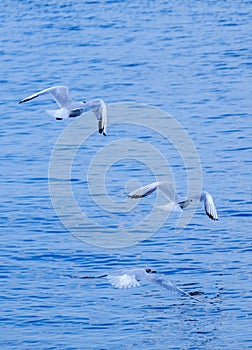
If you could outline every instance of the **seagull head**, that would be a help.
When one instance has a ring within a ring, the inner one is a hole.
[[[179,205],[181,209],[183,209],[189,206],[190,204],[191,201],[192,203],[192,199],[186,199],[186,200],[179,202],[178,205]]]
[[[156,273],[156,271],[148,268],[145,269],[146,273]]]

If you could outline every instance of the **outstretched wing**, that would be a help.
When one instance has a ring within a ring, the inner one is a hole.
[[[72,101],[69,96],[68,89],[67,87],[63,86],[56,86],[54,87],[48,88],[33,94],[25,98],[18,103],[22,103],[27,102],[29,101],[43,95],[51,94],[54,99],[58,105],[62,108],[64,108],[68,106],[72,103]]]
[[[177,292],[183,295],[187,295],[189,294],[185,292],[181,289],[176,286],[168,280],[167,280],[161,275],[157,275],[152,274],[148,275],[148,277],[151,281],[163,287],[164,288],[173,292]]]
[[[100,106],[97,109],[93,110],[96,117],[98,121],[98,125],[99,133],[103,133],[104,136],[106,136],[107,130],[106,132],[107,124],[107,108],[105,102],[101,100]]]
[[[218,220],[218,216],[215,205],[213,199],[213,197],[206,191],[202,193],[203,198],[204,202],[204,205],[205,211],[209,218],[213,220]]]
[[[104,136],[106,136],[107,130],[106,132],[107,124],[107,108],[105,102],[101,99],[95,99],[97,100],[92,100],[88,102],[85,102],[85,108],[87,108],[91,109],[94,113],[98,121],[98,127],[99,133],[103,133]]]
[[[147,185],[135,190],[128,194],[128,197],[133,198],[142,198],[149,195],[158,189],[162,191],[170,200],[175,201],[176,201],[177,197],[176,192],[175,194],[174,186],[170,183],[167,181],[158,181],[160,182],[155,182]]]
[[[133,191],[128,194],[128,197],[133,198],[142,198],[149,195],[155,191],[156,191],[158,186],[158,182],[153,182],[155,183],[152,183],[137,189]]]
[[[140,284],[136,278],[135,275],[130,275],[126,273],[119,275],[107,275],[107,278],[108,280],[114,287],[123,289],[140,286]]]
[[[160,275],[154,275],[152,274],[147,276],[153,282],[159,285],[164,288],[173,292],[176,292],[180,294],[191,298],[198,301],[199,302],[201,302],[201,300],[197,298],[186,292],[169,281],[164,278],[164,276]]]
[[[191,196],[190,199],[191,200],[196,200],[202,202],[203,202],[204,208],[207,215],[210,219],[214,220],[218,220],[218,216],[215,205],[213,199],[213,198],[208,192],[204,191],[202,191],[202,192],[199,196],[199,194]]]

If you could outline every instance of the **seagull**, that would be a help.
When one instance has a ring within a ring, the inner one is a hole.
[[[99,276],[89,276],[79,277],[82,279],[90,279],[107,278],[110,283],[115,287],[121,289],[127,289],[133,287],[139,287],[143,283],[148,282],[156,284],[170,291],[179,293],[180,295],[187,296],[196,300],[201,301],[202,300],[198,299],[190,294],[179,288],[165,278],[165,276],[161,274],[157,274],[156,271],[149,268],[143,269],[145,268],[137,268],[129,270],[125,269],[114,271],[108,274],[104,274]]]
[[[167,181],[157,181],[137,189],[128,194],[128,197],[133,198],[142,198],[149,195],[158,189],[163,192],[170,201],[170,203],[158,207],[164,210],[182,211],[184,208],[188,207],[193,200],[198,200],[204,203],[204,208],[207,215],[210,219],[214,220],[218,220],[218,216],[212,196],[208,192],[204,191],[201,192],[200,196],[198,195],[193,196],[190,198],[179,198],[175,190],[173,185]]]
[[[61,120],[70,117],[75,117],[79,116],[87,109],[91,109],[94,113],[98,121],[98,127],[99,133],[106,136],[107,116],[107,110],[105,102],[101,99],[95,99],[88,102],[85,101],[81,102],[73,102],[69,95],[68,87],[64,86],[55,86],[40,91],[29,96],[19,101],[19,104],[29,101],[43,95],[51,95],[61,109],[53,110],[47,110],[46,112],[50,115],[56,118],[56,120]]]

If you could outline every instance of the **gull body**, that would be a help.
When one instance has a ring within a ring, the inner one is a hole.
[[[70,117],[78,117],[83,113],[88,110],[92,110],[94,113],[98,121],[98,127],[99,133],[103,133],[103,135],[106,135],[107,119],[107,110],[105,102],[101,99],[95,99],[90,101],[76,102],[72,101],[69,95],[68,87],[64,86],[56,86],[49,88],[45,89],[31,95],[18,102],[23,103],[34,99],[40,96],[47,95],[51,95],[60,108],[56,110],[47,110],[46,112],[50,115],[54,117],[58,120],[61,120]]]
[[[152,183],[137,189],[128,194],[128,197],[133,198],[142,198],[149,195],[158,189],[164,193],[169,200],[168,204],[158,207],[165,210],[181,211],[185,208],[188,207],[193,200],[198,200],[201,202],[203,202],[205,211],[208,217],[213,220],[218,220],[218,216],[214,202],[212,197],[207,191],[202,191],[200,195],[196,195],[189,198],[185,197],[181,199],[176,193],[173,185],[167,181],[161,181],[157,182]]]

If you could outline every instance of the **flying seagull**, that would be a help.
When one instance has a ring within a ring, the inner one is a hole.
[[[51,95],[61,109],[53,110],[47,110],[46,112],[50,115],[56,118],[56,120],[61,120],[70,117],[75,117],[79,116],[88,109],[93,111],[98,121],[98,128],[99,132],[106,136],[107,118],[107,110],[105,102],[101,99],[97,99],[86,102],[87,101],[79,102],[73,102],[69,95],[68,87],[64,86],[55,86],[38,92],[31,95],[19,101],[19,104],[29,101],[43,95]]]
[[[98,276],[89,276],[79,277],[82,279],[90,279],[107,278],[110,283],[116,288],[125,289],[133,287],[139,287],[143,283],[149,282],[160,286],[170,291],[179,293],[180,295],[187,296],[196,300],[201,301],[195,297],[181,289],[176,286],[168,280],[161,274],[157,274],[156,271],[149,268],[143,269],[145,268],[137,268],[133,269],[125,269],[113,271],[111,273]]]
[[[198,199],[199,201],[204,203],[204,208],[207,215],[210,219],[214,220],[218,220],[218,216],[212,196],[206,191],[202,191],[200,195],[194,196],[190,198],[182,198],[178,197],[177,193],[176,193],[173,185],[167,181],[158,181],[160,182],[155,182],[142,187],[135,190],[128,194],[128,197],[133,198],[141,198],[149,195],[158,189],[164,193],[168,199],[169,199],[170,203],[159,207],[165,210],[180,211],[189,206],[192,201]]]

